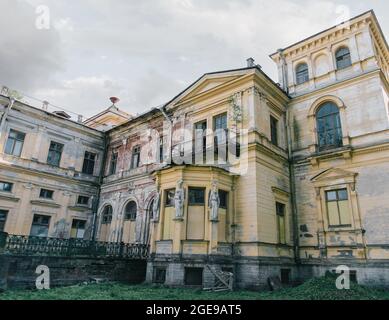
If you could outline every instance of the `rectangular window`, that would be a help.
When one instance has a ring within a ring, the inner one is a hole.
[[[55,166],[59,166],[64,145],[53,141],[50,144],[49,151],[47,159],[47,164],[49,164]]]
[[[25,133],[24,133],[11,129],[6,143],[5,149],[5,153],[11,155],[15,156],[20,157],[22,151],[25,138]]]
[[[4,182],[0,181],[0,191],[5,192],[11,192],[13,187],[13,184],[12,183]]]
[[[276,214],[277,218],[278,236],[278,242],[281,244],[286,244],[286,239],[285,220],[285,204],[277,202],[276,203]]]
[[[200,286],[202,285],[203,281],[203,268],[185,268],[185,281],[184,279],[185,285]]]
[[[175,193],[175,189],[170,189],[165,191],[165,206],[168,207],[174,206],[174,199]]]
[[[110,173],[111,175],[116,173],[116,168],[117,164],[118,154],[117,152],[113,152],[111,156],[110,167],[109,175]]]
[[[140,163],[140,153],[141,149],[140,146],[135,146],[137,147],[134,147],[132,152],[131,167],[133,169],[138,168]]]
[[[47,237],[48,235],[49,228],[50,222],[50,216],[40,215],[35,214],[33,218],[33,220],[30,233],[31,236],[43,237]]]
[[[71,232],[70,236],[71,238],[82,239],[84,238],[86,221],[85,220],[81,220],[73,219],[72,224]]]
[[[228,135],[227,118],[227,114],[225,113],[221,115],[219,115],[214,117],[214,146],[215,154],[218,158],[220,156],[222,161],[223,160],[227,161],[228,145]]]
[[[193,143],[194,151],[195,161],[202,158],[204,163],[206,156],[206,145],[207,121],[203,121],[196,123],[194,126],[195,133],[194,134],[194,145]]]
[[[154,268],[154,277],[153,282],[155,283],[164,284],[166,280],[166,268],[165,268],[158,267]]]
[[[338,190],[326,191],[326,198],[328,217],[330,227],[351,227],[352,223],[351,221],[351,217],[348,204],[348,196],[347,189],[340,189]]]
[[[204,205],[205,203],[205,189],[203,188],[189,188],[189,205]]]
[[[163,163],[164,161],[164,151],[163,153],[164,147],[164,139],[162,136],[159,140],[159,159],[160,163]]]
[[[45,189],[41,189],[40,192],[40,198],[49,199],[53,199],[53,195],[54,191]]]
[[[86,151],[84,156],[84,160],[83,164],[82,173],[86,174],[93,175],[94,171],[94,170],[96,155],[97,154]]]
[[[8,214],[8,211],[6,210],[0,210],[0,232],[3,232],[5,230],[5,226]]]
[[[84,205],[88,205],[89,203],[89,197],[85,196],[78,196],[77,203],[77,204]]]
[[[270,117],[271,138],[271,143],[277,146],[278,146],[278,121],[275,117],[271,116]]]
[[[220,207],[220,208],[225,209],[229,208],[228,207],[228,192],[221,190],[219,190]]]

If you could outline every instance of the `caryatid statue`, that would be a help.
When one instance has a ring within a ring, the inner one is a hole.
[[[183,186],[183,180],[179,180],[177,183],[174,199],[175,209],[175,217],[179,219],[182,218],[183,218],[184,212],[183,207],[184,209],[184,198],[185,198]]]
[[[153,210],[153,220],[155,221],[159,221],[160,209],[160,198],[161,198],[159,189],[157,189],[157,193],[155,198],[154,199],[152,210]]]
[[[219,192],[218,191],[217,185],[215,182],[212,184],[212,188],[210,192],[209,197],[208,205],[210,209],[210,220],[213,221],[217,221],[218,219],[218,212],[220,204]]]

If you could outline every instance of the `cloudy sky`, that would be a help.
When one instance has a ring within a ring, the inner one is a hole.
[[[109,0],[0,0],[0,11],[2,15],[0,22],[0,85],[5,85],[22,93],[26,99],[39,106],[39,102],[27,97],[34,97],[85,116],[90,116],[109,106],[109,96],[118,96],[121,100],[117,106],[126,111],[135,114],[164,103],[204,73],[214,71],[244,67],[246,58],[252,56],[269,76],[278,82],[275,66],[268,56],[278,48],[284,47],[367,10],[374,9],[385,34],[389,38],[389,0],[335,1],[317,0]],[[45,17],[49,8],[49,24]]]

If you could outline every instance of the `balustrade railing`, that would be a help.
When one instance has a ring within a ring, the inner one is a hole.
[[[105,257],[109,257],[135,259],[146,259],[149,252],[149,246],[144,244],[138,243],[129,244],[125,243],[102,242],[79,239],[71,239],[49,238],[29,236],[13,235],[0,232],[0,253],[19,255],[31,255],[54,256],[82,256]]]

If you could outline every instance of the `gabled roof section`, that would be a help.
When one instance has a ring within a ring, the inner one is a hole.
[[[369,10],[361,14],[339,24],[331,27],[327,29],[295,43],[284,48],[278,51],[271,54],[270,57],[274,60],[279,58],[280,52],[286,55],[296,50],[299,50],[309,46],[310,45],[321,39],[325,39],[326,38],[333,33],[346,28],[350,25],[356,24],[365,21],[371,23],[371,27],[380,46],[386,49],[382,51],[389,52],[389,47],[375,14],[373,10]]]
[[[322,181],[339,179],[346,178],[354,178],[358,174],[357,173],[349,171],[344,170],[339,168],[330,168],[311,178],[312,183],[313,182],[317,182]]]
[[[84,121],[84,125],[103,131],[106,131],[125,122],[126,122],[133,117],[129,114],[121,110],[114,105],[113,105],[108,108],[97,114],[89,118]]]
[[[253,66],[255,67],[250,67],[207,73],[202,76],[177,95],[163,106],[167,107],[172,106],[176,104],[200,95],[208,91],[228,85],[248,75],[253,74],[257,72],[263,76],[267,81],[278,93],[286,97],[288,97],[286,93],[269,77],[263,72],[259,66]]]

